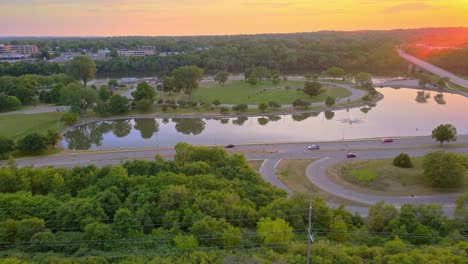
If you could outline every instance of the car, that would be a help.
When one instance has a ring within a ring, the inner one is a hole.
[[[224,147],[226,148],[232,148],[236,147],[232,144],[229,144]]]
[[[384,138],[383,140],[382,138],[382,143],[392,143],[394,140],[391,138]]]
[[[358,156],[354,153],[347,153],[346,157],[349,158],[354,158]]]
[[[318,145],[309,145],[307,148],[310,150],[319,150],[320,148],[320,146]]]

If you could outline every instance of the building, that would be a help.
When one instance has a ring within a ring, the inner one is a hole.
[[[155,46],[141,46],[136,49],[137,50],[124,49],[118,50],[118,54],[121,56],[140,57],[151,56],[156,55],[156,50]]]
[[[5,58],[11,58],[20,59],[29,58],[33,56],[34,55],[39,53],[38,49],[36,45],[8,45],[0,44],[0,57]]]

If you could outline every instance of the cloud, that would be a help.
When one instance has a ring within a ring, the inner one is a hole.
[[[431,8],[432,6],[422,3],[407,3],[398,5],[388,7],[383,10],[383,13],[395,13],[400,12],[413,11],[417,10],[418,11]]]
[[[270,8],[280,8],[285,7],[292,6],[292,3],[290,2],[246,2],[242,5],[253,7]]]

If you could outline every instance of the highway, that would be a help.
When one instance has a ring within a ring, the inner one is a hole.
[[[423,69],[436,75],[443,77],[447,77],[453,82],[466,88],[468,88],[468,80],[459,77],[454,74],[447,71],[431,64],[424,61],[411,55],[410,55],[399,49],[397,49],[399,55],[406,60],[411,63],[418,66]]]

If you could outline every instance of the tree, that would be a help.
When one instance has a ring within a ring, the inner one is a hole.
[[[337,78],[345,75],[345,73],[343,69],[338,67],[331,67],[326,70],[327,75],[335,79]]]
[[[262,112],[264,112],[268,109],[268,105],[265,103],[261,103],[258,105],[258,109]]]
[[[144,82],[140,82],[137,86],[137,87],[136,91],[132,92],[131,96],[132,95],[135,101],[139,101],[145,99],[149,100],[153,103],[156,96],[156,93],[153,87],[151,87],[148,83]]]
[[[110,51],[109,55],[111,58],[115,58],[119,56],[118,51],[114,48],[113,47]]]
[[[398,210],[392,205],[386,204],[384,202],[380,202],[375,204],[369,208],[368,221],[369,221],[368,225],[370,231],[381,232],[387,227],[390,221],[396,218],[398,214]]]
[[[292,107],[299,108],[304,108],[310,106],[310,102],[302,100],[303,99],[297,99],[295,100],[294,100],[292,104],[294,106]]]
[[[13,96],[8,96],[0,93],[0,112],[8,111],[16,109],[20,107],[21,106],[21,102],[17,97]]]
[[[417,75],[417,79],[419,80],[419,85],[421,88],[425,88],[426,84],[432,84],[434,80],[434,76],[430,74],[424,73],[422,73]]]
[[[117,80],[113,79],[112,79],[110,80],[109,80],[107,84],[110,89],[115,90],[118,86],[119,84]]]
[[[424,170],[424,175],[428,182],[432,187],[441,188],[457,188],[463,185],[464,180],[465,166],[465,158],[460,154],[442,151],[436,151],[428,153],[424,156],[422,166]]]
[[[457,133],[456,129],[453,125],[449,124],[444,124],[446,125],[441,124],[432,131],[432,138],[434,138],[440,143],[441,147],[445,141],[449,142],[452,141],[456,141],[457,137]]]
[[[63,114],[60,119],[65,125],[72,125],[76,123],[77,121],[77,115],[73,113],[69,112],[67,112]]]
[[[111,242],[106,242],[113,238],[113,234],[112,230],[110,226],[103,223],[98,222],[94,222],[85,226],[84,231],[84,237],[89,248],[101,250],[108,250],[111,246]]]
[[[105,86],[101,86],[98,92],[99,99],[105,102],[105,101],[109,100],[110,96],[111,98],[111,93],[110,93],[108,88]]]
[[[270,72],[266,67],[262,66],[258,66],[253,69],[249,76],[253,74],[258,80],[260,82],[264,79],[268,77],[270,74]]]
[[[304,78],[308,81],[312,78],[312,74],[310,73],[306,73],[304,76]]]
[[[60,91],[61,95],[61,103],[71,106],[71,111],[80,115],[80,117],[84,117],[86,110],[93,107],[95,102],[97,101],[97,94],[95,90],[81,87],[75,84],[69,84],[64,88]]]
[[[70,62],[69,69],[70,75],[77,79],[83,80],[82,81],[85,88],[88,82],[88,81],[94,78],[96,73],[96,64],[92,59],[87,56],[77,56],[73,58],[74,59]]]
[[[255,86],[257,84],[258,80],[258,79],[255,73],[251,73],[248,77],[247,81],[250,85]]]
[[[162,87],[163,91],[169,93],[169,95],[173,92],[175,91],[175,82],[174,78],[170,77],[165,77],[163,81],[163,83]]]
[[[371,74],[363,72],[361,72],[357,74],[354,79],[356,81],[354,82],[360,85],[360,86],[364,88],[369,86],[372,87],[373,81],[372,83],[372,78]]]
[[[126,113],[130,110],[129,107],[129,99],[125,97],[118,94],[116,94],[112,96],[109,103],[109,110],[111,114],[122,114]]]
[[[47,149],[47,138],[44,136],[38,133],[34,132],[20,139],[17,144],[17,148],[21,151],[22,151],[30,153],[39,153]]]
[[[349,235],[347,231],[347,226],[345,222],[342,218],[340,214],[334,218],[330,224],[330,232],[327,237],[331,240],[339,242],[344,242],[348,241],[349,237]]]
[[[411,159],[408,154],[404,153],[402,153],[400,154],[394,158],[392,164],[395,166],[402,168],[412,168],[413,166]]]
[[[335,98],[334,98],[330,96],[328,96],[325,100],[325,104],[329,107],[330,107],[334,105],[336,101]]]
[[[311,97],[319,95],[321,93],[321,89],[322,85],[318,82],[315,81],[311,82],[306,82],[304,85],[303,91]]]
[[[203,76],[203,70],[197,67],[198,66],[183,66],[178,68],[173,71],[173,75],[175,82],[175,86],[179,89],[183,90],[185,94],[189,96],[190,101],[193,89],[198,88],[199,82]]]
[[[214,80],[218,82],[219,84],[224,85],[227,80],[228,80],[229,74],[227,71],[220,71],[215,75]]]
[[[275,85],[278,85],[281,81],[281,80],[280,76],[276,75],[273,75],[272,79],[272,83]]]
[[[436,83],[436,84],[440,91],[441,90],[445,89],[447,87],[447,83],[449,80],[449,78],[447,77],[439,77],[435,83]]]
[[[283,219],[279,218],[275,220],[271,220],[270,218],[261,218],[257,225],[257,235],[265,246],[282,247],[286,248],[287,246],[286,244],[292,241],[294,238],[293,228]]]
[[[15,145],[13,140],[5,137],[4,136],[0,136],[0,154],[2,155],[2,159],[5,159],[5,155],[14,150]]]
[[[55,148],[55,145],[58,140],[60,140],[61,136],[59,132],[55,130],[51,129],[49,129],[46,135],[47,145],[53,147],[51,148]]]

